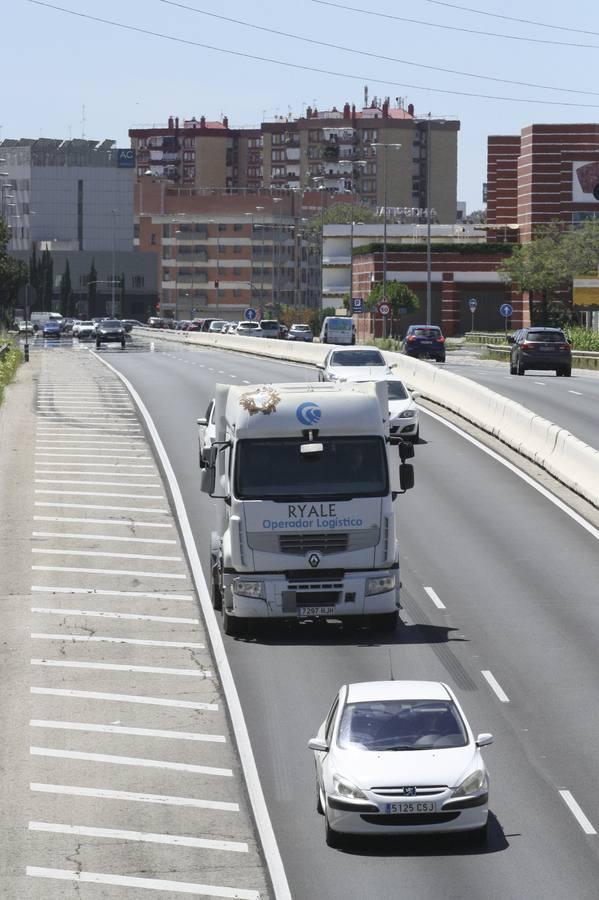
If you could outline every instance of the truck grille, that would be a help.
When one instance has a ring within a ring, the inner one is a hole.
[[[317,552],[326,555],[370,548],[379,544],[380,530],[376,524],[368,528],[356,529],[349,531],[312,531],[281,533],[247,532],[247,541],[252,550],[296,556],[305,556],[311,552]]]

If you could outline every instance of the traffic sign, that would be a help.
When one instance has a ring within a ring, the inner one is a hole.
[[[512,306],[508,303],[503,303],[500,308],[500,314],[506,318],[506,319],[511,317],[513,312]]]
[[[468,300],[468,305],[471,312],[473,312],[477,309],[478,303],[478,302],[476,298],[472,298]]]
[[[378,306],[378,310],[381,315],[386,316],[388,315],[390,311],[390,306],[386,303],[380,303]]]
[[[352,300],[352,312],[358,314],[356,313],[361,313],[364,311],[363,306],[363,299],[354,297]]]
[[[257,316],[257,311],[253,308],[247,308],[244,314],[244,318],[249,321],[255,320]]]

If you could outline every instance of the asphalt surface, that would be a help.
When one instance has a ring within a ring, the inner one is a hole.
[[[571,378],[556,377],[554,371],[527,371],[524,376],[510,375],[507,355],[505,362],[479,359],[475,353],[448,353],[444,368],[478,383],[521,404],[532,411],[566,429],[592,447],[599,449],[599,419],[597,412],[599,401],[599,372],[573,368]]]
[[[224,640],[241,697],[269,809],[295,900],[312,900],[317,897],[434,900],[456,898],[596,900],[599,871],[599,786],[597,779],[599,719],[596,691],[599,680],[598,539],[499,463],[424,413],[416,451],[416,488],[398,500],[405,625],[391,639],[375,640],[367,633],[350,636],[335,627],[302,626],[291,632],[273,631],[252,640]],[[492,833],[487,850],[477,852],[459,838],[380,839],[352,844],[343,852],[325,846],[323,820],[315,811],[313,763],[305,743],[315,733],[340,683],[391,677],[443,679],[455,689],[476,732],[492,731],[496,743],[484,752],[491,772]],[[217,382],[294,381],[315,378],[315,370],[213,350],[185,348],[155,340],[153,353],[146,342],[134,338],[130,352],[111,354],[111,362],[131,380],[151,412],[182,488],[201,558],[207,562],[212,505],[199,491],[196,417],[204,412]],[[558,391],[577,384],[560,378]]]

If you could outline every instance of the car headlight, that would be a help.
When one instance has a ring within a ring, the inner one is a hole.
[[[248,580],[237,578],[233,580],[233,590],[235,594],[256,599],[264,599],[264,584],[262,581]]]
[[[486,771],[480,770],[476,770],[468,775],[453,793],[453,797],[464,797],[480,793],[486,788],[488,783]]]
[[[333,784],[335,793],[340,796],[348,799],[359,800],[368,800],[367,796],[358,788],[349,781],[341,776],[337,775],[333,775]]]
[[[366,584],[366,595],[370,596],[394,590],[396,583],[396,579],[395,574],[381,577],[368,578]]]
[[[395,418],[403,419],[410,418],[416,417],[417,411],[412,409],[408,409],[403,411]]]

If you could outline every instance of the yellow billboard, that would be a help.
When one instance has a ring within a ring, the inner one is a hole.
[[[599,308],[599,276],[592,276],[594,277],[575,278],[573,284],[573,302],[574,306],[589,307],[595,307]]]

